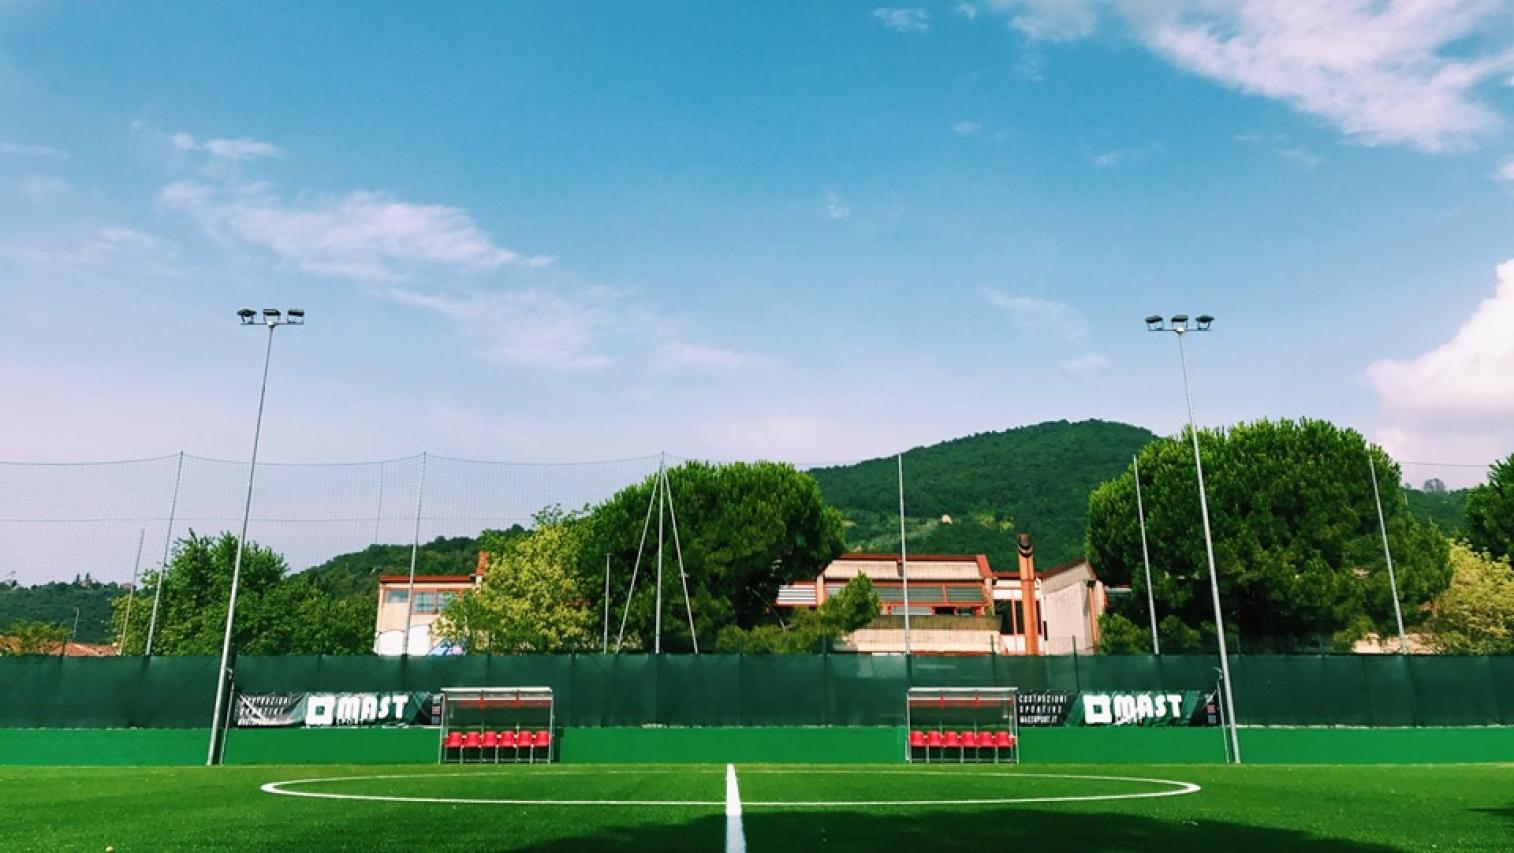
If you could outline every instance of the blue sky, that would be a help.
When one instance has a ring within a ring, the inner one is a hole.
[[[655,453],[818,462],[864,458],[972,432],[1059,418],[1118,418],[1170,433],[1184,418],[1174,342],[1143,331],[1144,314],[1210,311],[1220,321],[1191,347],[1199,418],[1211,425],[1266,416],[1320,416],[1359,428],[1406,459],[1481,462],[1514,449],[1514,269],[1514,150],[1514,6],[1499,0],[1350,0],[1317,6],[1270,0],[1146,2],[735,3],[291,4],[62,4],[0,1],[0,372],[0,459],[70,461],[189,453],[245,457],[263,339],[235,325],[236,307],[304,306],[309,325],[278,333],[265,450],[275,460],[359,460],[429,452],[499,460],[589,460]]]

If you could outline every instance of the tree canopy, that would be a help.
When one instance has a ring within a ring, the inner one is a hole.
[[[805,654],[820,651],[845,635],[869,624],[879,615],[881,608],[879,599],[867,575],[858,575],[814,609],[802,608],[794,610],[787,624],[766,623],[746,629],[731,624],[720,631],[717,641],[717,650],[724,653],[791,654]]]
[[[529,533],[483,537],[493,548],[480,587],[454,599],[441,614],[439,633],[469,652],[540,653],[576,650],[589,647],[594,616],[578,578],[583,546],[583,520],[551,508],[538,514]]]
[[[1460,654],[1514,654],[1514,570],[1507,559],[1497,559],[1475,551],[1464,543],[1452,543],[1450,557],[1454,573],[1450,587],[1435,602],[1425,632],[1436,651]]]
[[[1287,648],[1296,638],[1338,635],[1343,642],[1393,625],[1393,609],[1367,461],[1369,451],[1375,461],[1404,615],[1412,621],[1424,603],[1446,588],[1450,580],[1447,541],[1439,531],[1418,521],[1408,510],[1397,464],[1379,448],[1369,448],[1359,434],[1319,420],[1263,421],[1200,434],[1226,631],[1243,635],[1246,649]],[[1139,460],[1158,617],[1179,636],[1195,628],[1213,638],[1212,609],[1191,442],[1186,436],[1153,442],[1141,450]],[[1105,582],[1132,585],[1137,624],[1145,624],[1145,590],[1133,473],[1129,470],[1099,488],[1090,496],[1086,554]]]
[[[375,606],[372,598],[331,596],[305,576],[286,577],[287,567],[282,556],[249,540],[243,555],[233,639],[240,654],[363,654],[372,650]],[[237,541],[232,533],[203,537],[192,532],[175,543],[166,571],[149,573],[138,590],[126,631],[122,654],[141,654],[144,650],[157,583],[163,584],[153,654],[180,655],[212,655],[220,652]],[[113,634],[120,638],[126,614],[126,596],[113,600]]]
[[[1466,539],[1474,550],[1486,552],[1495,557],[1506,559],[1514,558],[1514,454],[1490,467],[1488,482],[1471,489],[1466,500]]]
[[[666,471],[701,649],[713,647],[718,632],[730,625],[746,628],[766,620],[780,584],[800,578],[813,578],[844,549],[840,513],[825,504],[815,479],[789,465],[769,462],[716,464],[690,462]],[[581,586],[596,607],[601,604],[605,554],[611,559],[611,638],[613,644],[623,615],[641,537],[657,475],[614,495],[584,518],[585,536],[580,565]],[[626,644],[630,649],[652,649],[654,631],[656,508],[626,621]],[[662,649],[678,652],[692,648],[671,527],[665,532],[662,633]]]

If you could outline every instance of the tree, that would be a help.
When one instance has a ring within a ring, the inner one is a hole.
[[[1288,649],[1300,639],[1390,629],[1393,609],[1367,461],[1368,447],[1359,434],[1319,420],[1263,421],[1223,431],[1200,431],[1220,588],[1227,630],[1244,638],[1248,649]],[[1208,571],[1190,439],[1186,436],[1151,443],[1141,451],[1139,460],[1158,615],[1213,639],[1214,630]],[[1439,531],[1414,519],[1399,488],[1400,469],[1380,448],[1370,448],[1376,466],[1403,611],[1408,620],[1450,582],[1446,540]],[[1142,606],[1146,600],[1133,474],[1129,468],[1120,477],[1099,487],[1090,497],[1086,555],[1107,583],[1132,584],[1132,600]]]
[[[1486,552],[1497,558],[1514,559],[1514,454],[1494,464],[1490,469],[1488,482],[1473,488],[1467,496],[1466,507],[1466,536],[1468,543],[1474,550]]]
[[[789,465],[769,462],[718,464],[690,462],[667,471],[695,625],[703,649],[728,625],[749,628],[770,619],[771,605],[782,582],[814,577],[845,548],[840,513],[825,504],[813,478]],[[612,634],[622,617],[626,619],[626,643],[629,648],[650,650],[654,646],[655,596],[655,516],[626,617],[627,598],[643,529],[656,480],[656,476],[621,491],[587,515],[580,565],[580,584],[596,607],[600,606],[606,553],[611,557]],[[682,652],[692,648],[671,528],[665,533],[662,649]]]
[[[717,640],[717,650],[724,653],[760,653],[803,654],[818,651],[846,635],[873,622],[880,614],[881,604],[869,578],[859,574],[815,609],[797,609],[788,625],[763,624],[746,630],[736,625],[728,625],[720,631]]]
[[[1462,543],[1452,543],[1450,557],[1454,572],[1451,585],[1432,605],[1432,614],[1425,627],[1430,642],[1438,651],[1456,654],[1514,654],[1514,570],[1507,559],[1495,559]]]
[[[243,554],[233,641],[240,654],[364,654],[372,650],[375,608],[371,595],[335,596],[321,588],[317,577],[301,575],[288,576],[285,560],[273,551],[249,540]],[[122,654],[143,654],[157,585],[163,584],[153,654],[178,655],[219,655],[238,539],[231,533],[203,537],[192,532],[176,542],[166,571],[148,573],[143,579],[130,614],[131,621]],[[112,632],[120,638],[126,613],[126,595],[113,599]]]
[[[1107,612],[1099,617],[1099,640],[1098,649],[1100,653],[1125,655],[1130,654],[1150,654],[1152,650],[1149,631],[1137,625],[1132,621],[1119,613]]]
[[[67,640],[71,629],[67,625],[26,620],[14,620],[4,632],[5,636],[0,637],[0,654],[17,655],[38,655],[55,653],[59,646]]]
[[[496,545],[501,551],[491,556],[480,587],[455,599],[446,607],[439,621],[439,634],[471,651],[515,653],[550,653],[587,647],[594,618],[578,582],[578,565],[583,547],[582,520],[554,508],[537,514],[534,527],[527,535],[506,537]]]

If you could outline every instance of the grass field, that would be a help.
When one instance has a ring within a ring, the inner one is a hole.
[[[949,849],[1232,851],[1514,850],[1514,765],[1388,766],[1094,766],[840,767],[741,765],[734,767],[740,804],[740,833],[750,851],[893,851]],[[0,768],[0,847],[6,850],[142,851],[171,849],[304,850],[724,850],[727,844],[727,766],[367,766],[360,767],[84,768]],[[262,789],[270,783],[293,794],[285,797]]]

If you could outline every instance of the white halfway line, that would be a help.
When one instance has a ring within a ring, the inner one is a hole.
[[[733,764],[728,764],[726,772],[726,796],[725,800],[726,832],[725,849],[726,853],[745,853],[746,846],[742,824],[742,808],[736,772]]]

